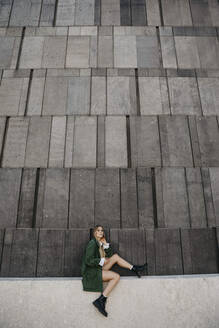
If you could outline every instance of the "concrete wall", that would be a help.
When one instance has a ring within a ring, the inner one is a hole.
[[[123,277],[112,292],[107,301],[108,318],[103,317],[94,307],[91,302],[100,294],[82,291],[81,278],[39,278],[35,279],[25,278],[0,278],[0,328],[60,328],[107,327],[130,328],[134,327],[167,328],[214,328],[218,328],[219,318],[219,274],[204,275],[164,276],[154,276],[138,278],[132,277]]]

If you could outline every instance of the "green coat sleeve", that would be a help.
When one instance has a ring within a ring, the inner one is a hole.
[[[85,262],[87,266],[96,267],[98,267],[99,266],[100,258],[96,257],[95,256],[96,245],[92,242],[89,242],[86,248],[85,255]]]
[[[105,249],[106,257],[111,257],[114,253],[111,247],[112,246],[108,246],[110,247]]]

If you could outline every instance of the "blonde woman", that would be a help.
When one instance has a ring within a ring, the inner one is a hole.
[[[147,263],[141,266],[133,265],[121,258],[118,254],[114,253],[109,243],[106,242],[104,230],[101,225],[95,225],[93,232],[93,237],[87,245],[84,256],[83,256],[81,272],[82,274],[82,278],[83,290],[97,292],[101,292],[100,297],[96,299],[93,303],[96,308],[105,316],[107,316],[107,312],[105,310],[105,306],[107,298],[110,293],[115,286],[120,280],[120,275],[110,270],[113,265],[117,263],[121,267],[126,268],[133,271],[139,278],[141,277],[140,272],[146,268]],[[109,282],[103,293],[103,282]]]

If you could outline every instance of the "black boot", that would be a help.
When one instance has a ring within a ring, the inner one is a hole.
[[[101,296],[94,301],[93,303],[94,305],[99,311],[101,313],[105,316],[107,317],[108,313],[105,310],[106,299],[107,299],[102,293]]]
[[[131,269],[134,273],[135,272],[136,275],[140,278],[141,278],[140,272],[145,270],[147,266],[147,263],[143,264],[145,265],[133,265],[133,268]]]

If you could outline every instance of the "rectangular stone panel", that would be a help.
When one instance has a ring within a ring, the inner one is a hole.
[[[73,153],[74,139],[75,121],[75,116],[71,116],[67,117],[66,133],[65,148],[65,154],[64,167],[72,167],[73,163]]]
[[[120,184],[119,169],[102,169],[96,169],[95,197],[95,224],[102,224],[106,228],[120,228]]]
[[[168,68],[177,68],[176,56],[176,52],[174,42],[174,40],[172,36],[161,36],[160,38],[162,54],[163,67]]]
[[[200,94],[201,101],[203,113],[205,115],[219,115],[219,79],[217,78],[198,78],[198,83]]]
[[[171,25],[175,26],[192,25],[192,20],[189,3],[189,0],[179,0],[181,1],[175,0],[163,0],[162,3],[162,8],[164,20],[164,25]]]
[[[69,189],[69,169],[59,169],[51,168],[53,169],[41,170],[40,175],[38,195],[37,205],[36,222],[36,227],[45,228],[68,228],[68,211]]]
[[[166,166],[185,166],[189,167],[193,166],[193,162],[191,144],[190,140],[188,122],[186,116],[165,116],[163,115],[159,117],[160,134],[161,140],[161,146],[163,165]]]
[[[155,166],[161,166],[160,142],[159,137],[158,124],[157,117],[153,116],[143,116],[139,117],[130,117],[130,127],[131,149],[131,161],[133,167],[140,167],[144,166],[148,167]]]
[[[211,37],[207,36],[209,37],[197,37],[196,39],[197,45],[200,61],[200,67],[204,69],[206,68],[211,69],[219,69],[219,45],[218,38],[216,37]]]
[[[97,167],[105,167],[105,117],[107,117],[102,115],[97,118],[97,124],[98,122],[97,131]]]
[[[0,104],[1,102],[0,111],[0,115],[5,116],[11,116],[24,115],[27,95],[28,83],[29,78],[11,78],[7,79],[2,79],[2,81],[0,87]]]
[[[168,80],[171,108],[172,114],[174,114],[201,115],[201,108],[198,90],[197,85],[196,78],[188,77],[169,77]]]
[[[75,1],[77,0],[59,0],[58,3],[56,17],[56,25],[59,26],[63,26],[74,25],[75,23]]]
[[[4,149],[3,156],[2,167],[24,167],[26,147],[27,138],[29,125],[29,118],[25,117],[21,118],[15,117],[10,117],[6,136]]]
[[[198,1],[194,0],[190,0],[190,5],[193,22],[194,26],[211,26],[212,24],[210,12],[209,7],[209,1],[201,0]]]
[[[0,8],[0,26],[3,27],[5,26],[6,28],[8,25],[8,23],[11,10],[13,2],[13,0],[2,1],[1,3]]]
[[[205,206],[208,223],[207,227],[215,227],[216,225],[216,219],[215,206],[214,206],[212,190],[211,181],[210,175],[209,168],[201,168],[201,173],[202,177],[203,187],[205,202]],[[216,178],[215,180],[213,176],[213,181],[216,181]],[[215,170],[215,168],[212,169]]]
[[[137,67],[137,53],[136,36],[132,35],[128,35],[128,36],[124,35],[120,36],[121,35],[114,35],[114,65],[115,67],[128,68],[133,68]]]
[[[29,68],[33,69],[42,67],[42,62],[44,43],[45,37],[39,36],[33,36],[35,37],[28,36],[30,37],[25,37],[23,41],[21,55],[19,64],[19,68]]]
[[[101,25],[120,25],[120,0],[110,0],[112,1],[106,0],[102,0],[101,3]]]
[[[37,180],[37,170],[35,169],[24,169],[23,172],[22,176],[22,180],[19,198],[18,218],[17,227],[20,228],[30,228],[33,226],[34,206],[35,196],[35,192]]]
[[[65,234],[65,230],[53,230],[41,229],[39,235],[39,247],[38,251],[37,272],[37,277],[51,277],[55,276],[56,277],[63,276],[64,262],[64,256]]]
[[[27,115],[32,116],[37,115],[41,115],[43,102],[44,92],[45,82],[45,78],[43,77],[37,77],[32,79],[31,85],[29,98],[27,111]],[[58,92],[58,89],[55,91]]]
[[[194,228],[199,227],[207,227],[207,220],[205,208],[205,202],[202,183],[200,168],[186,168],[186,180],[188,193],[189,207],[191,223],[191,227]]]
[[[30,117],[29,128],[27,140],[26,150],[25,167],[47,167],[49,147],[51,122],[51,117]]]
[[[155,229],[145,229],[145,238],[146,250],[147,264],[147,269],[148,275],[156,275],[156,252],[154,243],[155,237]]]
[[[66,116],[61,116],[59,117],[57,116],[52,118],[51,133],[50,141],[49,158],[49,167],[63,167],[64,165],[64,152],[65,144],[66,124]]]
[[[146,1],[146,5],[147,23],[148,25],[157,26],[161,25],[161,17],[159,4],[159,0],[144,0]]]
[[[142,115],[168,114],[170,113],[168,93],[166,78],[162,77],[139,77],[138,79],[139,83],[140,105],[141,116]]]
[[[106,78],[103,76],[94,76],[92,77],[91,88],[91,114],[94,115],[106,115]]]
[[[1,272],[1,277],[35,277],[37,258],[37,251],[38,233],[38,229],[6,229],[4,241],[4,247],[2,259]]]
[[[0,117],[0,153],[1,153],[3,145],[3,141],[5,129],[6,119],[5,117]]]
[[[139,224],[138,223],[137,197],[136,172],[135,169],[121,169],[121,212],[122,228],[138,228]]]
[[[44,44],[42,60],[42,68],[64,68],[65,62],[66,51],[66,47],[67,37],[60,36],[52,37],[45,37]]]
[[[135,77],[117,76],[107,77],[107,115],[136,115],[137,111],[136,92]]]
[[[66,67],[87,68],[91,67],[90,66],[89,58],[90,52],[90,38],[86,36],[69,36],[68,41],[67,48],[66,63]]]
[[[144,67],[149,68],[155,68],[160,67],[160,62],[158,45],[158,41],[156,36],[136,36],[137,56],[137,67],[142,68]]]
[[[196,37],[184,36],[176,36],[174,37],[175,41],[175,44],[177,56],[178,67],[184,69],[200,68],[201,67]]]
[[[138,202],[138,210],[139,224],[139,228],[153,228],[154,226],[154,214],[153,205],[152,184],[152,178],[151,169],[138,167],[136,173],[137,190]]]
[[[156,252],[156,275],[174,275],[183,274],[183,268],[181,248],[180,233],[179,229],[156,229],[155,232],[154,245]]]
[[[75,11],[75,25],[94,25],[94,16],[95,4],[95,0],[81,0],[75,2],[76,6]]]
[[[102,36],[100,35],[98,39],[98,67],[113,67],[113,40],[112,36]]]
[[[0,36],[0,69],[2,68],[6,69],[6,68],[10,69],[11,68],[15,68],[18,55],[18,43],[20,42],[20,38],[12,37],[8,37]]]
[[[208,167],[215,166],[219,166],[219,131],[218,124],[215,116],[209,116],[207,117],[197,117],[196,119],[197,129],[199,141],[201,156],[201,160],[202,166],[206,166]]]
[[[146,25],[146,5],[145,0],[132,0],[131,2],[132,20],[132,25],[135,26],[141,25]]]
[[[211,183],[211,187],[213,200],[213,204],[215,212],[216,226],[219,226],[219,168],[209,168],[210,179]]]
[[[88,76],[83,76],[81,77],[71,77],[68,82],[67,101],[67,113],[68,115],[72,115],[76,114],[83,115],[89,114],[90,108],[90,77]]]
[[[159,228],[171,228],[190,227],[190,220],[188,204],[188,199],[186,185],[184,168],[155,168],[156,189],[158,225]]]
[[[56,0],[44,0],[42,4],[41,10],[40,21],[40,26],[51,26],[53,25],[55,10]]]
[[[131,25],[131,0],[120,0],[120,24],[123,26]]]
[[[75,119],[74,145],[73,162],[73,167],[96,167],[96,150],[97,128],[97,118],[93,117],[77,116]]]
[[[80,278],[81,274],[81,264],[82,258],[84,254],[85,248],[90,239],[90,229],[76,229],[72,230],[66,230],[65,233],[65,247],[64,264],[64,268],[63,275],[69,277],[75,276]]]
[[[198,228],[196,229],[182,229],[181,232],[182,248],[183,258],[184,274],[201,274],[218,273],[218,250],[217,246],[216,233],[214,229],[210,228]]]
[[[18,204],[20,188],[21,180],[21,169],[2,169],[1,167],[0,172],[0,228],[5,228],[16,227],[17,219]]]
[[[107,116],[105,122],[105,163],[106,167],[127,167],[127,141],[126,122],[126,118],[121,116],[120,117],[112,116]]]
[[[67,106],[68,78],[64,77],[47,77],[46,79],[44,96],[43,101],[43,115],[64,115],[66,114]]]
[[[41,8],[41,0],[28,1],[22,0],[14,0],[12,9],[10,17],[10,26],[38,26]]]
[[[94,226],[94,202],[95,180],[95,170],[79,169],[71,169],[70,195],[69,216],[69,228],[88,228]]]

